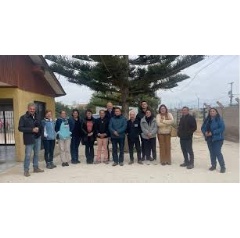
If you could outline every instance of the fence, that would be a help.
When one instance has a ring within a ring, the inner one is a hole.
[[[218,107],[216,108],[219,112],[223,119],[225,124],[225,139],[231,141],[235,142],[239,142],[239,108],[238,104],[233,106],[225,107],[222,108]],[[196,119],[198,123],[198,127],[197,132],[200,133],[201,127],[202,124],[208,113],[208,109],[204,108],[199,110],[191,110],[190,113],[195,116]],[[178,125],[180,120],[181,114],[181,110],[179,109],[169,111],[172,113],[175,120],[175,124]]]

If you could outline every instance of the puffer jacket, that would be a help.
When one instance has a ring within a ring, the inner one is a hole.
[[[157,114],[156,119],[157,124],[158,128],[158,134],[170,134],[171,132],[172,126],[174,122],[174,121],[173,117],[171,113],[168,113],[168,118],[167,120],[165,116],[163,116],[163,122],[159,121],[161,120],[161,115],[159,114]]]
[[[147,135],[149,133],[151,133],[152,136],[149,138],[155,138],[157,133],[157,125],[156,120],[157,119],[153,118],[149,125],[148,122],[146,120],[146,116],[144,116],[141,120],[140,124],[141,126],[142,133],[141,134],[143,139],[149,139]]]
[[[201,130],[205,138],[205,140],[210,139],[213,141],[211,142],[217,141],[224,140],[224,134],[225,126],[224,122],[221,117],[216,118],[216,117],[212,119],[207,117],[203,124],[201,128]],[[212,136],[210,138],[205,136],[205,132],[207,131],[208,125],[210,122],[210,131],[212,134]]]
[[[115,116],[110,119],[109,126],[109,131],[111,135],[111,138],[123,138],[125,137],[125,133],[127,128],[127,120],[124,116],[120,115],[122,116]],[[119,135],[119,136],[114,135],[114,131],[117,131]]]

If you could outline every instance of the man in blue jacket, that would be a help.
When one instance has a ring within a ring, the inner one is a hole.
[[[127,126],[127,121],[125,117],[121,115],[121,109],[118,107],[116,107],[115,110],[115,116],[110,119],[109,127],[109,131],[111,135],[112,147],[112,154],[114,163],[111,165],[114,166],[118,165],[123,166],[124,156],[124,147],[125,137],[125,133]],[[118,154],[118,144],[119,146],[119,157]]]

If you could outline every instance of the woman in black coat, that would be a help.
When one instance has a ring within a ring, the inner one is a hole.
[[[96,139],[96,124],[95,120],[92,115],[92,111],[89,109],[87,109],[85,113],[85,118],[82,124],[83,140],[84,141],[82,141],[85,146],[85,152],[86,160],[87,164],[93,164],[94,160],[94,143]]]

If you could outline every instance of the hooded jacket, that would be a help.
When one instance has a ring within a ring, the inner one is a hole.
[[[148,124],[148,122],[146,118],[146,116],[144,116],[141,120],[140,124],[141,126],[142,134],[141,134],[143,139],[149,139],[147,135],[149,133],[151,133],[151,137],[149,138],[155,138],[157,133],[157,126],[156,119],[154,118],[152,118]]]
[[[224,140],[224,134],[225,126],[224,122],[221,117],[216,117],[212,119],[210,118],[206,118],[201,128],[201,130],[205,138],[205,140],[209,139],[213,141],[211,142],[217,141]],[[206,137],[205,134],[209,129],[212,134],[212,136],[210,137]]]

